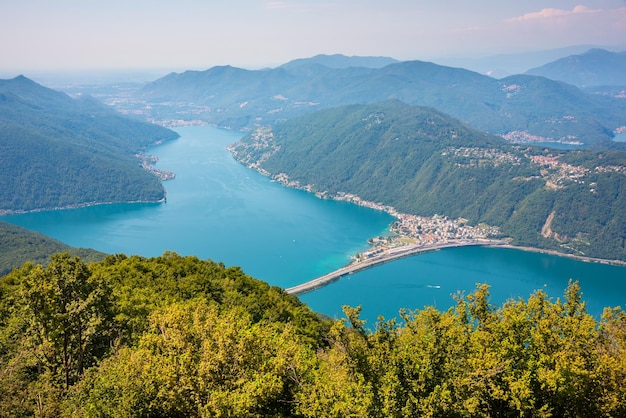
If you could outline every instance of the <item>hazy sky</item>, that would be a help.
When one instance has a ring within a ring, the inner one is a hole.
[[[520,52],[584,44],[615,46],[621,50],[626,44],[626,0],[432,0],[137,0],[0,0],[0,69],[29,70],[136,68],[206,69],[212,66],[229,64],[247,68],[275,66],[296,58],[309,57],[320,53],[354,55],[387,56],[402,60],[423,59],[449,55],[464,56]]]

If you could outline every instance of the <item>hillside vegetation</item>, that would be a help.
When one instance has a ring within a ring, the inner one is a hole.
[[[140,201],[160,201],[166,196],[159,179],[153,174],[142,168],[142,161],[135,156],[149,145],[178,137],[175,132],[154,125],[126,118],[109,108],[90,98],[73,99],[66,95],[44,87],[22,76],[10,80],[0,80],[0,212],[22,211],[77,206],[96,203]]]
[[[56,253],[66,252],[75,255],[79,256],[86,261],[99,261],[105,258],[105,254],[91,249],[74,248],[59,241],[39,233],[32,231],[4,222],[0,222],[0,241],[1,245],[0,258],[0,276],[4,275],[28,262],[45,265],[49,263],[51,256]]]
[[[498,80],[468,70],[443,66],[428,62],[414,61],[393,63],[380,68],[367,68],[354,61],[354,66],[331,67],[320,64],[329,60],[313,59],[299,60],[277,68],[253,71],[227,66],[211,68],[205,71],[188,71],[179,74],[173,73],[148,84],[135,95],[142,102],[139,108],[153,118],[165,121],[183,118],[238,129],[270,125],[317,110],[349,104],[369,104],[392,99],[400,100],[409,104],[433,107],[477,128],[494,134],[515,136],[525,139],[540,137],[545,141],[579,141],[587,146],[610,147],[615,130],[626,125],[626,101],[604,96],[588,94],[571,85],[541,77],[526,75],[513,76]]]
[[[370,331],[359,317],[359,308],[343,308],[348,321],[320,319],[295,297],[246,275],[238,268],[170,253],[154,258],[109,256],[102,262],[89,265],[64,253],[55,256],[48,267],[29,264],[0,279],[0,375],[4,386],[0,394],[0,416],[79,417],[204,417],[229,416],[310,417],[606,416],[626,415],[626,314],[618,308],[607,309],[600,320],[587,314],[579,286],[572,282],[561,299],[552,300],[542,291],[497,307],[490,305],[488,287],[480,284],[473,294],[456,296],[456,306],[443,313],[431,307],[418,311],[401,311],[402,324],[382,320]]]
[[[429,108],[410,106],[396,100],[374,105],[355,105],[319,111],[249,135],[232,148],[236,158],[244,164],[279,177],[285,173],[290,181],[331,196],[340,192],[355,194],[365,200],[393,206],[398,212],[426,216],[439,215],[467,218],[472,224],[485,223],[499,227],[518,244],[559,250],[593,257],[626,260],[626,153],[622,151],[555,150],[507,143],[501,138],[479,132],[442,113]]]

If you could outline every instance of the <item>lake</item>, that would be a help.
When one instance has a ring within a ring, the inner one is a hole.
[[[164,183],[167,190],[167,202],[159,204],[118,204],[5,216],[0,219],[46,234],[73,246],[93,248],[104,252],[160,256],[165,250],[239,266],[249,275],[281,287],[289,287],[325,274],[348,263],[351,255],[366,249],[369,238],[385,234],[393,218],[385,213],[347,203],[320,199],[309,193],[287,188],[235,162],[225,147],[241,138],[241,133],[204,126],[176,128],[181,138],[153,148],[148,152],[159,157],[157,167],[175,172],[178,177]],[[604,306],[624,305],[626,298],[626,268],[579,261],[542,254],[503,249],[466,247],[421,254],[389,263],[357,273],[300,297],[314,309],[332,317],[341,317],[341,305],[363,306],[363,317],[372,325],[379,314],[389,318],[397,315],[399,308],[416,309],[432,304],[443,310],[455,303],[451,296],[459,290],[470,292],[477,282],[490,283],[493,303],[500,303],[511,297],[526,297],[537,289],[544,289],[553,297],[561,296],[570,278],[579,280],[590,312],[598,315]]]

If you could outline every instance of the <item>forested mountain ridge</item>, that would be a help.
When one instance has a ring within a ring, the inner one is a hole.
[[[421,105],[433,107],[484,131],[513,138],[528,140],[579,142],[589,146],[609,147],[615,130],[626,125],[626,102],[614,98],[588,94],[573,86],[536,76],[513,76],[498,80],[465,69],[448,67],[421,61],[398,62],[379,68],[352,67],[346,68],[330,68],[313,61],[304,61],[299,65],[290,65],[255,71],[228,67],[214,67],[205,71],[189,71],[178,74],[174,73],[148,84],[135,95],[150,106],[151,117],[166,119],[184,118],[204,121],[218,126],[249,129],[261,125],[269,125],[321,109],[342,105],[374,103],[390,99],[397,99],[413,105]],[[176,103],[175,108],[167,107],[166,103]]]
[[[158,201],[164,198],[164,190],[158,178],[142,168],[142,161],[135,156],[149,145],[178,137],[175,132],[152,124],[129,119],[89,97],[73,99],[64,94],[44,87],[22,76],[9,80],[0,80],[0,185],[0,211],[23,211],[75,206],[97,203],[137,201]]]
[[[0,241],[1,245],[0,258],[0,276],[4,275],[28,262],[45,265],[49,263],[52,255],[58,253],[65,252],[79,256],[85,261],[99,261],[105,258],[106,254],[90,249],[74,248],[59,241],[39,233],[32,231],[4,222],[0,221]]]
[[[466,218],[473,224],[484,223],[497,226],[517,244],[552,249],[599,258],[626,260],[626,151],[555,150],[507,143],[502,138],[482,133],[434,109],[412,106],[396,101],[373,105],[354,105],[319,111],[249,135],[232,147],[236,159],[249,166],[279,177],[284,173],[290,181],[331,196],[340,192],[355,194],[365,200],[391,206],[399,212],[424,216],[440,215]]]
[[[541,289],[525,299],[511,300],[500,306],[490,304],[488,286],[478,285],[474,293],[456,296],[456,305],[443,313],[430,306],[421,310],[400,312],[401,322],[380,320],[375,326],[361,321],[359,308],[343,307],[348,321],[321,319],[295,297],[246,275],[241,269],[206,260],[166,253],[156,258],[118,255],[87,265],[81,259],[64,254],[56,255],[48,267],[29,264],[0,279],[0,374],[4,386],[0,394],[0,417],[148,417],[166,416],[207,417],[211,416],[340,417],[579,416],[609,417],[626,415],[626,361],[626,314],[619,308],[607,308],[600,319],[587,314],[579,285],[571,282],[561,299],[551,300]]]

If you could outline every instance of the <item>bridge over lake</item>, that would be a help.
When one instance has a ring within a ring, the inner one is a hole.
[[[433,244],[426,245],[422,244],[416,245],[407,245],[390,249],[364,260],[355,262],[322,276],[304,283],[285,289],[288,294],[302,294],[323,286],[344,276],[350,274],[384,263],[400,258],[412,255],[417,253],[437,250],[445,248],[468,246],[495,246],[508,244],[504,240],[460,240],[458,241],[449,241]]]

